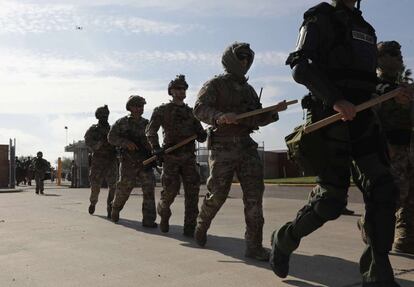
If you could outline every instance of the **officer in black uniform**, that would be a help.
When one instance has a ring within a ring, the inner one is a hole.
[[[347,202],[347,192],[350,185],[350,168],[352,164],[358,172],[354,179],[362,187],[366,210],[366,227],[368,231],[368,242],[360,260],[360,270],[363,280],[362,286],[391,287],[399,286],[394,280],[394,276],[388,255],[393,243],[395,218],[396,200],[398,189],[394,183],[386,156],[386,148],[384,139],[372,110],[367,110],[356,114],[355,106],[370,99],[376,88],[377,40],[374,28],[364,20],[359,9],[359,0],[338,0],[331,3],[322,3],[308,10],[304,15],[304,21],[301,27],[296,51],[290,54],[287,62],[292,68],[295,81],[307,87],[311,93],[306,100],[308,112],[308,122],[315,122],[335,113],[341,113],[344,120],[328,126],[312,135],[321,137],[320,146],[313,146],[315,150],[324,150],[316,169],[317,176],[317,185],[312,192],[309,202],[298,213],[296,218],[272,233],[272,249],[270,261],[271,266],[276,275],[283,278],[288,275],[290,254],[298,247],[301,239],[319,228],[326,222],[338,218]]]

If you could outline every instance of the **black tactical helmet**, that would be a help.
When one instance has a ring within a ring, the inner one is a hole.
[[[361,0],[357,0],[357,9],[360,10],[360,4]],[[342,0],[332,0],[332,2],[334,5],[334,6],[339,2]]]
[[[37,157],[42,157],[43,155],[44,154],[40,151],[37,152]]]
[[[129,107],[132,106],[142,106],[146,104],[146,102],[144,98],[140,96],[136,95],[131,95],[128,100],[126,104],[126,110],[130,111]]]
[[[176,88],[183,88],[186,90],[188,89],[188,85],[186,81],[185,80],[185,75],[179,74],[181,75],[177,75],[175,79],[171,81],[170,82],[168,86],[168,94],[172,96],[171,89]]]
[[[384,42],[380,42],[377,44],[378,52],[378,57],[380,57],[386,54],[388,54],[392,56],[400,56],[401,54],[401,45],[396,41],[382,41]]]
[[[105,106],[99,107],[97,108],[95,113],[95,117],[98,119],[103,118],[107,118],[109,115],[109,110],[107,105],[103,105]]]

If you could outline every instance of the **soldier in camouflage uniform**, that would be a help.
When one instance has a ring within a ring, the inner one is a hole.
[[[118,165],[115,146],[109,144],[107,137],[110,129],[110,126],[108,122],[109,110],[107,105],[98,108],[95,113],[95,117],[98,119],[98,123],[91,126],[84,135],[86,145],[89,147],[92,153],[89,175],[91,190],[89,212],[91,214],[95,213],[95,208],[100,191],[100,187],[104,180],[107,182],[109,190],[107,200],[107,215],[109,219],[111,217],[112,203],[116,188],[116,183],[118,175]]]
[[[40,150],[37,154],[37,157],[32,159],[30,169],[33,171],[36,185],[35,192],[37,194],[44,194],[44,182],[45,174],[49,169],[50,171],[50,165],[48,161],[44,159],[43,158],[43,154]]]
[[[210,141],[210,147],[211,151],[209,161],[211,173],[207,183],[209,192],[205,197],[198,217],[196,230],[194,235],[197,242],[200,246],[205,246],[207,238],[207,231],[213,219],[227,198],[233,178],[234,173],[236,173],[243,191],[243,198],[246,227],[245,235],[246,245],[246,256],[260,260],[268,260],[268,251],[262,247],[262,233],[264,221],[262,203],[264,189],[263,176],[263,166],[257,151],[257,145],[249,135],[260,127],[279,120],[277,112],[271,112],[258,116],[236,121],[236,115],[245,112],[261,108],[261,104],[253,87],[247,83],[247,79],[245,75],[253,63],[254,53],[250,48],[249,44],[236,42],[226,49],[222,57],[222,63],[226,73],[216,77],[204,84],[198,95],[194,110],[195,117],[215,128]]]
[[[298,247],[303,238],[322,227],[326,222],[338,219],[347,201],[347,194],[350,183],[350,167],[358,172],[354,177],[354,181],[360,186],[364,196],[366,215],[367,244],[360,260],[360,270],[363,287],[399,287],[395,280],[389,257],[394,235],[396,200],[398,188],[394,182],[386,156],[386,143],[374,113],[371,109],[356,113],[356,106],[371,99],[376,87],[377,47],[375,29],[363,19],[358,0],[337,0],[329,4],[324,2],[308,10],[304,15],[304,19],[295,51],[289,55],[287,62],[291,67],[294,80],[308,88],[311,93],[304,102],[308,111],[309,123],[318,121],[336,113],[340,113],[343,121],[332,124],[310,134],[304,144],[311,144],[309,153],[321,155],[311,163],[317,174],[317,184],[313,191],[314,195],[305,206],[297,212],[296,218],[274,231],[271,238],[272,248],[270,263],[272,269],[278,277],[285,278],[289,273],[289,264],[290,256]],[[406,92],[402,90],[399,96],[404,97]]]
[[[161,177],[163,188],[161,194],[161,198],[157,206],[157,211],[161,218],[160,225],[161,232],[169,232],[169,219],[171,215],[170,207],[179,191],[181,182],[180,177],[183,179],[185,202],[184,236],[193,237],[198,213],[198,201],[200,182],[200,177],[196,166],[195,147],[194,141],[170,153],[163,155],[163,169]],[[185,104],[184,101],[188,87],[184,75],[179,75],[176,79],[170,82],[168,88],[168,94],[172,96],[172,100],[169,104],[164,104],[154,109],[151,119],[146,129],[146,134],[154,152],[152,153],[159,155],[164,148],[168,148],[193,135],[198,135],[197,141],[204,142],[207,136],[199,121],[194,117],[192,108]],[[158,137],[158,131],[161,126],[163,129],[164,141],[162,150],[160,147]]]
[[[384,102],[377,111],[388,142],[391,164],[391,170],[400,189],[400,194],[397,208],[396,219],[396,232],[393,246],[395,251],[414,254],[414,167],[413,156],[410,152],[411,131],[413,127],[410,116],[413,111],[409,102],[401,103],[397,99]],[[397,88],[402,83],[402,75],[404,68],[401,52],[401,46],[396,41],[389,41],[378,43],[378,67],[377,71],[380,82],[377,86],[377,94],[381,95]]]
[[[145,99],[139,96],[130,96],[126,104],[126,108],[131,114],[116,121],[109,131],[108,138],[109,143],[121,148],[120,178],[117,184],[117,189],[114,201],[113,201],[111,218],[114,222],[118,222],[119,218],[119,213],[122,209],[127,201],[132,190],[136,184],[138,179],[142,187],[143,195],[142,211],[143,215],[142,226],[154,228],[158,225],[155,223],[156,215],[154,190],[155,186],[155,179],[152,166],[143,168],[142,162],[151,155],[151,148],[145,135],[145,128],[149,121],[142,116],[146,102]]]

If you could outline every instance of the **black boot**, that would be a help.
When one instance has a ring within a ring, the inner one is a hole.
[[[88,209],[89,214],[92,214],[90,215],[94,214],[95,210],[95,205],[91,204],[90,205]]]
[[[271,267],[273,271],[278,277],[282,278],[286,278],[289,272],[289,266],[290,254],[288,255],[284,254],[278,247],[276,243],[276,230],[272,235],[271,241],[272,249],[270,253],[270,259],[269,259]]]
[[[207,231],[206,229],[201,227],[202,226],[197,225],[197,226],[194,233],[194,239],[195,239],[197,244],[201,247],[204,247],[207,241]]]
[[[183,235],[187,237],[193,238],[194,236],[195,231],[195,227],[193,226],[184,225],[183,231]]]
[[[120,210],[112,208],[111,214],[111,218],[114,223],[117,223],[119,220],[119,214]]]

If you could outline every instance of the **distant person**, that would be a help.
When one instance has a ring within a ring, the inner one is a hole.
[[[108,142],[107,136],[111,127],[108,122],[109,112],[107,105],[104,106],[96,109],[95,116],[98,120],[98,123],[91,126],[86,132],[84,137],[86,144],[92,152],[89,174],[91,189],[89,212],[92,215],[95,211],[95,207],[97,203],[101,186],[105,180],[109,188],[107,200],[107,217],[111,219],[112,203],[116,189],[116,183],[118,176],[118,168],[116,148]]]
[[[33,170],[36,184],[35,193],[43,195],[44,193],[44,181],[46,172],[50,169],[49,163],[44,159],[43,158],[43,152],[39,151],[36,158],[33,158],[33,159],[31,163],[31,170]]]
[[[78,183],[77,182],[77,170],[78,168],[74,160],[72,160],[71,165],[71,170],[70,174],[71,176],[70,180],[71,182],[71,186],[69,187],[73,188],[76,188]]]

